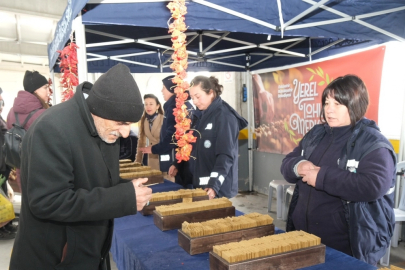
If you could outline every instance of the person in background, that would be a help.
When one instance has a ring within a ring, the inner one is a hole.
[[[138,140],[137,136],[135,134],[131,129],[128,137],[126,138],[121,137],[119,138],[120,144],[120,149],[119,158],[120,160],[125,159],[129,159],[133,162],[135,160],[136,152],[136,147]]]
[[[175,160],[175,143],[174,134],[176,130],[175,127],[176,124],[175,117],[173,114],[173,110],[176,106],[176,95],[174,94],[174,90],[176,86],[172,81],[175,75],[170,75],[162,80],[163,83],[162,92],[165,102],[163,106],[164,113],[164,117],[163,122],[161,127],[160,140],[158,144],[148,146],[139,148],[144,154],[159,154],[159,160],[160,170],[163,172],[165,179],[175,182],[175,178],[168,174],[169,169]],[[193,106],[188,102],[186,102],[187,108],[191,110]]]
[[[48,80],[42,75],[36,71],[30,71],[26,70],[24,78],[23,83],[24,90],[18,92],[17,97],[15,98],[13,106],[10,110],[7,117],[7,129],[11,129],[16,121],[15,114],[18,114],[19,123],[22,124],[30,113],[37,110],[31,117],[24,127],[25,130],[28,130],[32,124],[45,110],[49,108],[48,102],[49,100],[49,89]],[[16,168],[16,179],[18,186],[19,190],[15,190],[21,192],[20,168]]]
[[[198,109],[202,111],[201,117],[196,124],[196,128],[199,133],[191,154],[196,160],[190,158],[190,165],[193,176],[193,186],[204,188],[210,199],[217,197],[225,197],[230,198],[235,196],[238,191],[238,141],[239,131],[247,126],[247,121],[242,117],[228,104],[220,98],[222,92],[223,86],[218,83],[218,79],[214,77],[197,76],[192,80],[190,90],[190,95],[193,102]]]
[[[164,119],[163,111],[160,103],[158,99],[155,95],[151,94],[145,94],[144,97],[144,102],[145,110],[143,114],[139,123],[139,134],[137,152],[136,156],[135,161],[141,164],[143,159],[143,152],[140,150],[146,146],[152,146],[158,144],[160,140],[161,129]],[[153,169],[160,170],[159,161],[159,155],[150,153],[148,156],[148,165]],[[146,145],[146,137],[148,140],[150,144]]]
[[[395,221],[393,206],[396,165],[396,157],[390,142],[382,135],[375,122],[364,117],[369,103],[367,88],[361,79],[353,74],[334,79],[323,91],[322,98],[321,124],[315,125],[304,137],[296,148],[283,159],[281,167],[281,173],[288,182],[296,184],[295,190],[291,201],[287,223],[287,231],[300,230],[319,236],[324,244],[368,263],[374,265],[384,256],[386,249],[390,243]]]
[[[139,121],[143,111],[142,99],[136,83],[128,67],[119,63],[102,75],[93,85],[87,81],[79,85],[73,98],[49,109],[28,129],[22,144],[21,167],[22,200],[19,230],[15,239],[9,270],[38,269],[59,269],[84,270],[95,269],[102,270],[109,269],[109,255],[115,218],[135,214],[147,204],[151,197],[151,189],[142,185],[148,178],[126,180],[119,178],[119,148],[118,137],[128,137],[131,123]],[[92,88],[90,92],[83,90]]]
[[[0,177],[2,182],[1,188],[10,201],[13,201],[14,194],[13,190],[9,184],[7,180],[9,176],[11,168],[5,164],[5,158],[2,153],[0,156]],[[15,238],[18,226],[11,224],[13,223],[8,221],[0,224],[0,240],[6,240]],[[0,148],[4,143],[4,136],[7,131],[7,124],[1,115],[5,104],[3,99],[1,95],[2,95],[2,90],[0,87],[0,127],[1,131],[0,138]]]

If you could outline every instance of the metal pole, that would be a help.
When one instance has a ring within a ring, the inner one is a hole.
[[[73,22],[73,28],[75,32],[76,43],[78,47],[77,51],[78,65],[78,74],[79,84],[84,82],[87,81],[87,75],[88,71],[87,66],[86,46],[85,29],[84,25],[82,23],[82,17],[81,12],[80,12]]]
[[[405,117],[405,106],[403,106],[402,119],[401,124],[400,143],[398,155],[398,162],[400,162],[405,160],[405,123],[404,125]],[[401,177],[398,176],[396,180],[395,199],[395,208],[399,208],[399,202],[401,195]],[[403,104],[405,104],[405,94],[404,96],[404,100]]]
[[[56,86],[54,72],[53,68],[50,74],[50,75],[52,82],[53,86],[52,101],[52,105],[56,105],[56,92],[55,94]]]

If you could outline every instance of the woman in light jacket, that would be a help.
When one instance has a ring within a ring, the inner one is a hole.
[[[135,162],[141,163],[143,159],[143,154],[141,148],[158,144],[160,140],[160,136],[163,119],[163,112],[161,104],[156,96],[152,94],[146,94],[144,97],[144,104],[145,110],[139,123],[139,134],[137,150],[137,154],[135,160]],[[150,153],[148,155],[148,165],[153,169],[160,170],[159,159],[159,155]],[[146,138],[149,140],[148,145],[146,142]]]

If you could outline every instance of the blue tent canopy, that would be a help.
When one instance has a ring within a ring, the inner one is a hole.
[[[317,2],[310,0],[271,1],[265,0],[248,1],[214,0],[209,1],[194,0],[187,2],[188,13],[186,18],[188,41],[187,49],[189,53],[189,71],[207,70],[212,71],[244,71],[275,67],[318,59],[355,49],[360,49],[392,40],[405,41],[405,6],[402,0],[345,0],[322,0]],[[170,72],[171,41],[168,32],[168,21],[171,15],[167,7],[168,1],[121,3],[116,3],[121,1],[91,0],[70,0],[68,4],[85,7],[82,11],[82,21],[85,26],[88,72],[104,72],[118,62],[126,62],[133,73],[154,72]],[[49,50],[51,70],[54,64],[55,47],[51,44]]]

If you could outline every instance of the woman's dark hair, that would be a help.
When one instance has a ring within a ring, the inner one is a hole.
[[[159,100],[155,95],[151,94],[145,94],[143,98],[145,100],[149,98],[154,99],[155,99],[157,105],[159,105],[158,112],[158,114],[164,114],[163,111],[162,106]],[[139,140],[144,134],[144,124],[146,117],[146,110],[144,110],[143,114],[140,121],[139,130]]]
[[[223,88],[223,86],[219,84],[219,83],[218,79],[212,76],[208,78],[209,77],[203,76],[197,76],[191,81],[190,85],[193,86],[197,86],[199,85],[203,91],[207,94],[209,94],[210,90],[213,90],[214,95],[214,99],[222,94]]]
[[[367,89],[364,83],[358,76],[349,74],[335,79],[327,86],[323,92],[322,97],[322,108],[320,116],[321,120],[326,122],[325,112],[324,111],[326,98],[329,96],[333,98],[341,104],[347,107],[350,116],[351,126],[354,127],[357,121],[364,117],[368,107],[369,101],[369,97]]]

